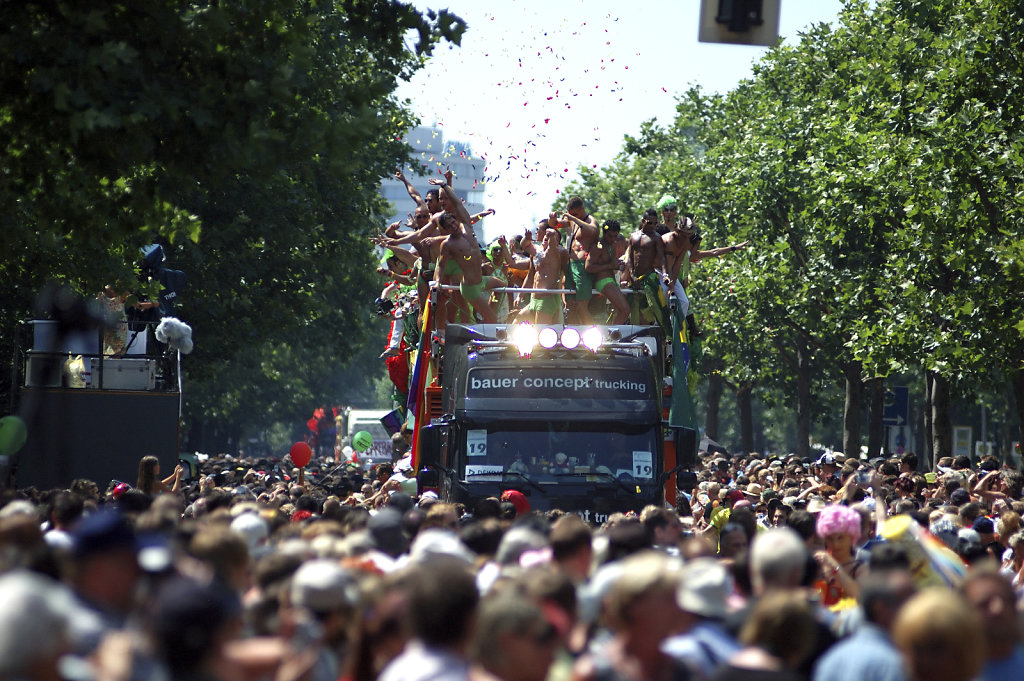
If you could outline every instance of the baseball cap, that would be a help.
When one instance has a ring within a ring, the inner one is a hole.
[[[516,510],[516,515],[520,516],[530,512],[531,507],[529,502],[521,491],[510,489],[502,493],[501,500],[511,502]]]
[[[980,534],[990,534],[994,533],[994,526],[993,522],[989,517],[981,516],[975,520],[972,526],[973,530]]]
[[[956,506],[961,506],[970,502],[970,495],[966,489],[958,488],[950,494],[950,504]]]
[[[109,551],[128,548],[134,550],[138,549],[134,530],[124,515],[116,510],[102,510],[84,517],[72,530],[73,556],[78,559]]]

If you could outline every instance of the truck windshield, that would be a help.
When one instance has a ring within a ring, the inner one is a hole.
[[[483,428],[471,428],[465,431],[466,479],[472,481],[499,479],[505,472],[526,476],[532,479],[591,475],[612,476],[622,479],[651,480],[659,472],[656,467],[657,447],[657,429],[651,426],[630,426],[622,424],[572,423],[547,423],[501,424]]]

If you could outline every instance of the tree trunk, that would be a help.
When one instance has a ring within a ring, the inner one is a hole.
[[[935,461],[952,455],[951,443],[952,433],[951,421],[949,412],[950,392],[949,383],[946,378],[937,373],[932,373],[933,379],[931,399],[932,427],[932,453]]]
[[[1015,425],[1008,421],[1006,425],[1006,430],[1009,436],[1010,441],[1024,442],[1024,370],[1017,369],[1011,372],[1010,379],[1012,384],[1015,401],[1017,423]],[[1010,451],[1008,457],[1016,456],[1016,452]]]
[[[861,378],[862,365],[858,362],[849,362],[843,366],[845,382],[844,427],[842,444],[844,453],[848,457],[860,457],[860,427],[862,391]]]
[[[868,444],[868,459],[881,456],[884,445],[884,426],[882,422],[884,409],[885,386],[883,378],[873,378],[868,383],[868,390],[870,402]]]
[[[713,440],[717,440],[719,435],[719,412],[723,389],[723,382],[720,373],[716,372],[711,372],[708,376],[708,383],[706,401],[706,406],[705,431],[707,437]]]
[[[798,398],[797,413],[797,433],[796,454],[802,458],[809,456],[811,409],[811,394],[810,351],[806,340],[798,336],[796,345]]]
[[[931,408],[934,383],[931,372],[925,372],[925,393],[924,408],[922,409],[924,434],[922,445],[924,458],[926,462],[927,470],[934,471],[936,459],[933,455],[932,442],[932,413]]]
[[[752,402],[752,385],[743,383],[736,392],[741,432],[741,447],[744,452],[752,452],[754,447],[753,425]]]

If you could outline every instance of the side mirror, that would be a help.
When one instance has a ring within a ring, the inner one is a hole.
[[[675,426],[671,428],[674,432],[675,444],[676,462],[677,466],[685,470],[693,470],[697,465],[698,435],[697,430],[690,428]]]
[[[420,468],[427,466],[435,466],[441,464],[441,457],[442,445],[446,440],[448,426],[431,423],[421,428],[419,435],[420,440],[419,453],[419,464]]]

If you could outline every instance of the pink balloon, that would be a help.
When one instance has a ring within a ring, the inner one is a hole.
[[[312,455],[312,451],[309,445],[305,442],[300,441],[293,444],[290,450],[290,456],[294,465],[299,468],[304,468],[309,462]]]

